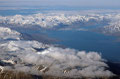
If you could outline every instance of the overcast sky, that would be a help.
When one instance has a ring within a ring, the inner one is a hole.
[[[93,6],[97,7],[98,6],[113,7],[120,7],[120,0],[0,0],[0,6],[55,6],[57,5],[61,6],[59,5],[70,6],[89,6],[93,7]]]

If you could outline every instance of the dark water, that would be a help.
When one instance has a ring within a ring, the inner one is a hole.
[[[50,31],[44,31],[44,33],[48,35],[48,36],[59,40],[61,41],[55,42],[55,44],[64,45],[62,46],[73,48],[79,50],[91,51],[95,51],[101,53],[104,58],[111,61],[120,61],[120,42],[116,42],[116,40],[117,38],[113,36],[109,36],[98,33],[85,31],[77,31],[73,30],[61,31],[52,31],[48,30]]]
[[[35,40],[45,43],[54,44],[58,44],[60,46],[67,47],[75,49],[82,51],[88,51],[86,52],[93,51],[94,51],[102,54],[102,58],[103,57],[108,60],[111,61],[116,62],[120,62],[120,42],[117,41],[118,38],[114,36],[110,36],[99,33],[98,33],[91,31],[86,31],[70,30],[53,30],[37,29],[31,29],[25,28],[27,29],[23,28],[18,28],[13,30],[16,30],[23,34],[23,37],[27,40]]]

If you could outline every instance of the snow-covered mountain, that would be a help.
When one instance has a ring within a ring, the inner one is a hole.
[[[52,13],[48,14],[39,14],[27,15],[23,15],[7,16],[0,16],[0,24],[3,25],[8,25],[28,27],[33,26],[33,27],[37,26],[41,28],[47,28],[45,29],[54,28],[58,28],[56,29],[67,27],[65,28],[70,28],[71,25],[73,29],[75,27],[79,28],[87,26],[100,26],[100,28],[102,28],[104,33],[108,32],[112,33],[116,32],[120,32],[120,14],[103,14],[105,15],[99,14],[94,14],[86,15],[74,14],[76,15],[72,14],[71,15],[65,14],[61,14]]]
[[[15,24],[23,26],[24,25],[28,25],[32,26],[33,25],[37,25],[44,28],[51,28],[57,26],[59,26],[61,24],[66,25],[70,25],[74,23],[79,23],[81,26],[90,24],[93,25],[97,24],[98,23],[105,23],[105,21],[109,21],[110,20],[106,18],[106,16],[96,14],[90,15],[85,15],[85,16],[77,14],[75,15],[59,14],[36,14],[32,15],[29,15],[25,16],[21,15],[9,16],[3,17],[2,15],[0,18],[0,23],[3,24]],[[62,29],[62,26],[61,27]]]
[[[104,26],[104,32],[115,33],[120,32],[120,20],[115,21],[117,22],[111,22],[108,26]]]

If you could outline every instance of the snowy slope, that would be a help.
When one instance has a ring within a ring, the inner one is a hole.
[[[120,32],[120,14],[103,14],[105,15],[99,14],[94,14],[86,15],[74,14],[76,15],[72,14],[70,15],[64,14],[60,14],[54,13],[42,14],[38,13],[40,14],[28,15],[23,15],[7,16],[0,16],[0,24],[5,25],[11,25],[25,27],[33,26],[33,27],[37,26],[41,28],[55,28],[59,29],[59,28],[64,28],[64,26],[68,28],[71,26],[73,26],[72,28],[76,27],[80,28],[86,26],[92,26],[101,25],[100,29],[101,28],[103,28],[104,34],[105,32],[109,32],[113,33],[116,32]],[[58,28],[56,27],[60,27]]]
[[[23,26],[26,25],[37,25],[44,28],[51,28],[57,26],[59,26],[61,24],[66,25],[70,25],[77,22],[78,24],[79,22],[81,26],[84,25],[91,24],[93,25],[97,23],[104,23],[104,21],[108,21],[109,20],[105,17],[107,16],[97,15],[99,14],[87,15],[85,16],[81,15],[77,14],[79,15],[75,15],[59,14],[36,14],[32,15],[29,15],[25,16],[21,15],[9,16],[3,17],[2,15],[0,18],[0,23],[3,24],[15,24]]]

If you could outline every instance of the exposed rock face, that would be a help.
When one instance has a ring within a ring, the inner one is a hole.
[[[5,71],[1,73],[0,74],[0,79],[44,79],[40,76],[32,75],[27,73],[14,71]]]
[[[55,76],[43,75],[39,75],[39,76],[26,73],[22,72],[14,71],[5,71],[1,73],[0,74],[0,79],[120,79],[120,77],[111,77],[107,78],[109,77],[105,77],[97,78],[99,77],[94,78],[86,77],[81,78],[77,78],[63,77],[58,77],[54,75]]]
[[[44,65],[38,65],[40,66],[36,66],[37,70],[44,73],[48,71],[49,69],[49,67],[45,67]]]

